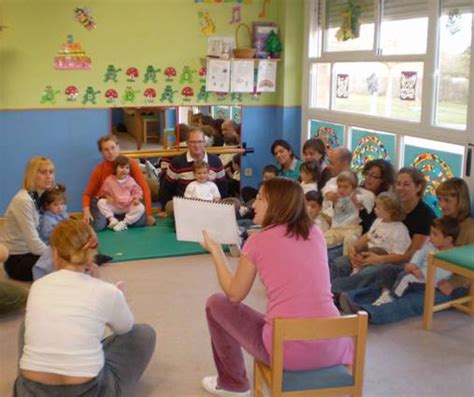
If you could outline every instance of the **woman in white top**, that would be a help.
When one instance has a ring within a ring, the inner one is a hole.
[[[8,248],[10,255],[4,265],[6,273],[12,278],[23,281],[32,281],[32,269],[39,257],[47,251],[47,245],[40,239],[38,231],[39,221],[39,199],[42,193],[54,185],[54,163],[49,159],[41,156],[37,156],[30,159],[26,167],[22,187],[12,199],[5,213],[3,232],[0,236],[0,241]]]
[[[28,299],[25,320],[24,346],[20,337],[20,346],[22,353],[19,364],[19,376],[15,382],[14,396],[105,396],[128,395],[133,392],[153,353],[155,344],[155,332],[149,325],[134,325],[134,319],[121,290],[116,286],[96,279],[96,266],[91,263],[96,253],[97,240],[92,228],[83,221],[75,220],[65,220],[56,227],[50,239],[56,271],[33,283]],[[115,333],[102,341],[106,324]]]

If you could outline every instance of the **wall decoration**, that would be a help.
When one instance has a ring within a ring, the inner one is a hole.
[[[150,87],[145,89],[143,94],[145,102],[148,103],[153,103],[157,95],[156,90],[153,88]]]
[[[179,82],[182,84],[186,83],[188,84],[192,84],[193,82],[193,74],[196,73],[196,70],[190,70],[192,69],[188,66],[183,66],[183,69],[181,73]]]
[[[368,88],[368,92],[372,95],[374,95],[378,93],[379,89],[379,82],[378,77],[375,73],[371,73],[369,77],[366,79]]]
[[[69,86],[65,89],[64,93],[66,97],[66,101],[69,102],[74,102],[76,101],[79,94],[79,91],[77,87],[75,86]]]
[[[110,64],[107,67],[107,69],[104,76],[104,82],[109,82],[107,81],[111,80],[115,82],[118,82],[117,78],[118,72],[119,72],[123,69],[119,68],[116,68],[114,65]]]
[[[208,59],[207,68],[207,73],[206,90],[212,92],[228,92],[230,83],[230,60]]]
[[[206,35],[210,35],[215,33],[216,27],[214,22],[207,11],[203,12],[198,12],[198,16],[200,20],[201,28],[201,32]]]
[[[254,89],[252,93],[251,92],[251,97],[250,97],[252,101],[259,101],[260,97],[262,93],[256,91],[256,87],[254,87]]]
[[[235,44],[235,36],[212,36],[208,37],[207,44],[207,56],[211,57],[224,58],[225,54],[231,54],[236,45]]]
[[[457,8],[454,8],[449,11],[448,15],[448,19],[446,23],[446,28],[451,35],[453,36],[457,33],[462,29],[462,17]]]
[[[265,43],[265,47],[264,47],[266,52],[270,53],[272,59],[273,58],[279,58],[280,54],[283,49],[282,45],[277,33],[273,30],[272,30],[269,35]]]
[[[358,140],[357,144],[353,150],[353,157],[351,167],[355,172],[360,173],[362,170],[366,162],[377,159],[383,159],[388,161],[392,160],[389,152],[382,141],[377,135],[373,134],[368,134]],[[355,137],[353,134],[353,141]]]
[[[270,22],[253,22],[252,27],[252,34],[253,46],[256,50],[255,58],[265,59],[270,57],[270,53],[265,50],[265,45],[267,40],[269,36],[272,31],[278,34],[278,27],[274,23]]]
[[[263,0],[262,8],[258,15],[258,18],[265,18],[266,16],[266,7],[270,0]]]
[[[319,138],[325,143],[326,149],[330,152],[334,148],[338,146],[344,145],[345,141],[344,132],[344,126],[339,124],[324,121],[316,120],[310,120],[310,136],[315,138]]]
[[[205,85],[201,86],[197,96],[198,101],[201,102],[207,102],[210,95],[210,93],[206,91],[206,87],[204,86]]]
[[[74,42],[73,35],[69,34],[67,37],[67,42],[62,44],[62,48],[58,51],[58,55],[54,59],[54,69],[61,70],[87,70],[91,68],[91,60],[82,49],[81,45],[77,42]]]
[[[51,85],[47,85],[44,90],[41,97],[40,103],[43,104],[55,104],[56,102],[56,95],[60,93],[60,90],[57,90],[53,89]]]
[[[172,103],[174,99],[174,94],[178,92],[177,90],[173,90],[171,86],[170,85],[166,85],[165,88],[160,97],[160,102],[169,101],[167,102]]]
[[[339,41],[345,41],[359,37],[360,29],[360,24],[359,20],[361,12],[361,8],[356,0],[348,0],[347,7],[341,14],[341,25],[339,29],[336,33],[336,39]]]
[[[94,20],[89,9],[85,8],[78,8],[74,9],[75,19],[85,28],[90,31],[95,29],[96,25]]]
[[[155,83],[157,83],[157,73],[161,71],[161,69],[157,68],[156,70],[153,65],[148,65],[144,76],[144,83],[151,81]]]
[[[228,93],[226,92],[216,92],[217,101],[221,102],[226,100],[228,95]]]
[[[135,82],[135,81],[139,76],[139,72],[137,68],[135,67],[129,67],[126,71],[125,73],[127,77],[127,81],[130,82]]]
[[[424,194],[424,199],[433,209],[437,210],[437,199],[436,192],[440,184],[444,181],[454,176],[450,166],[438,155],[433,153],[425,152],[416,157],[410,165],[413,166],[421,170],[423,173],[427,181],[427,185]]]
[[[97,95],[102,91],[95,91],[93,87],[92,86],[88,86],[85,91],[84,96],[83,94],[82,104],[84,104],[84,105],[88,103],[92,104],[96,104]]]
[[[239,92],[232,92],[231,95],[231,101],[234,102],[242,102],[242,94]]]
[[[272,61],[267,61],[263,60],[258,62],[257,81],[256,85],[257,91],[262,92],[276,92],[276,83],[277,63]]]
[[[183,101],[189,102],[194,95],[194,91],[193,91],[192,87],[187,86],[182,89],[181,94],[183,97]]]
[[[130,103],[134,103],[140,91],[138,90],[134,90],[131,86],[127,86],[122,97],[122,102],[125,104]]]
[[[206,67],[202,67],[201,69],[200,67],[199,74],[200,77],[199,82],[202,83],[206,83],[207,69]]]
[[[168,67],[164,70],[164,74],[166,77],[165,81],[168,82],[172,82],[176,76],[177,74],[176,69],[173,67]]]
[[[232,18],[230,22],[228,23],[233,24],[237,24],[241,22],[241,10],[240,6],[234,6],[232,9]]]
[[[416,97],[417,72],[411,71],[402,71],[400,79],[400,100],[409,101],[415,101]]]
[[[231,66],[232,70],[231,77],[231,92],[253,92],[254,86],[254,60],[249,60],[233,59]]]
[[[114,89],[110,88],[112,89],[107,89],[104,95],[108,104],[111,104],[116,105],[118,98],[118,92]]]
[[[349,75],[347,74],[337,74],[336,85],[336,98],[347,99],[349,95]]]

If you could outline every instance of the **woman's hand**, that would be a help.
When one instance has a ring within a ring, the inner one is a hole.
[[[371,252],[364,252],[361,254],[363,258],[362,262],[362,266],[366,266],[376,264],[381,264],[385,263],[385,260],[384,255],[378,255]]]
[[[203,236],[204,240],[201,244],[201,246],[212,254],[214,254],[218,253],[221,249],[221,244],[217,242],[210,238],[206,230],[203,231]]]
[[[355,249],[354,247],[351,247],[348,253],[348,256],[350,261],[353,268],[359,268],[362,266],[363,258]]]
[[[155,224],[156,221],[153,215],[147,215],[146,220],[146,224],[147,226],[151,226]]]

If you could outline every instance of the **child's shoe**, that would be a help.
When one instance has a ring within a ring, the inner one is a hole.
[[[117,223],[113,228],[114,231],[117,232],[123,231],[127,229],[127,224],[123,221],[121,221]]]
[[[113,217],[109,219],[109,222],[107,227],[110,229],[114,230],[114,228],[119,222],[119,220],[117,218]]]
[[[393,298],[390,290],[384,290],[377,300],[372,303],[373,306],[381,306],[381,305],[393,302],[394,299]]]
[[[203,378],[201,382],[202,387],[208,392],[214,395],[225,397],[251,397],[251,391],[249,390],[242,392],[234,392],[225,390],[220,388],[217,384],[217,376],[209,376]]]

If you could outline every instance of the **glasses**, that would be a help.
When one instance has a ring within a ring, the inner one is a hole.
[[[383,177],[381,176],[376,175],[369,173],[365,174],[365,177],[368,178],[375,179],[380,180],[378,179],[383,179]]]
[[[202,144],[206,141],[203,140],[197,140],[193,141],[188,141],[187,143],[191,145],[195,145]]]

